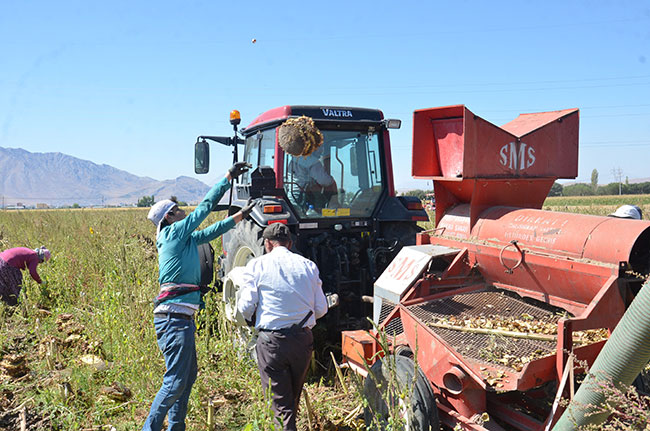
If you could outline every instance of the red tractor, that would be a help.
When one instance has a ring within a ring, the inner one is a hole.
[[[234,137],[199,136],[195,145],[195,172],[207,173],[209,164],[208,140],[232,147],[235,161],[244,160],[254,167],[240,178],[218,208],[234,213],[251,199],[257,199],[257,205],[248,219],[223,236],[223,253],[220,259],[220,279],[225,280],[224,298],[231,312],[238,284],[228,276],[234,268],[245,265],[250,259],[263,254],[262,230],[271,223],[285,223],[294,237],[295,251],[315,262],[319,268],[325,294],[330,298],[338,298],[338,306],[332,308],[324,320],[330,337],[339,339],[341,330],[368,327],[367,317],[372,315],[373,283],[403,246],[414,244],[419,221],[429,221],[419,199],[395,195],[388,129],[400,127],[400,120],[386,120],[380,110],[343,107],[317,106],[284,106],[264,112],[242,130],[237,129],[240,120],[238,111],[231,112],[231,122],[234,128]],[[302,116],[311,117],[324,136],[324,144],[310,157],[291,156],[278,145],[277,129],[286,119]],[[320,181],[325,175],[329,181]]]

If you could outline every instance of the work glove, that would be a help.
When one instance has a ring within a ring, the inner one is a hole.
[[[244,319],[248,327],[255,327],[257,309],[257,305],[256,305],[254,310],[250,319]]]
[[[228,171],[230,175],[233,180],[238,178],[241,174],[248,171],[252,166],[250,163],[245,162],[241,161],[243,162],[238,162],[232,165],[228,170]]]
[[[257,203],[256,201],[252,201],[248,203],[247,204],[245,207],[240,210],[242,214],[242,219],[246,219],[250,214]]]
[[[328,309],[331,308],[338,306],[340,302],[339,297],[339,295],[335,293],[325,294],[328,307]]]

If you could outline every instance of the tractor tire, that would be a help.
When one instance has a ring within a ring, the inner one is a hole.
[[[242,220],[233,230],[228,243],[223,245],[223,249],[226,250],[226,257],[222,260],[223,270],[223,274],[228,274],[233,268],[246,265],[251,259],[261,256],[264,252],[262,233],[263,229],[250,220]],[[237,349],[243,352],[254,361],[257,361],[256,349],[257,333],[253,328],[246,326],[239,326],[233,325],[233,343]]]
[[[237,224],[232,232],[231,237],[227,244],[223,244],[223,249],[227,252],[223,261],[224,267],[224,274],[227,274],[233,267],[244,266],[252,259],[260,256],[264,254],[264,249],[262,236],[263,228],[251,221],[246,219]]]
[[[415,364],[413,360],[404,356],[394,355],[382,359],[374,364],[364,382],[364,396],[369,403],[364,410],[364,418],[367,429],[377,431],[389,429],[403,429],[409,431],[436,431],[440,429],[436,403],[430,383],[419,367],[415,371]],[[389,424],[391,413],[388,403],[393,404],[393,412],[397,411],[402,423],[398,424]],[[402,399],[397,394],[406,392],[406,397]],[[414,380],[414,373],[418,374]],[[392,374],[395,381],[391,381]],[[394,389],[389,391],[389,387]],[[390,369],[394,366],[394,370]]]
[[[414,353],[410,347],[411,346],[407,345],[401,344],[402,345],[397,345],[394,350],[395,355],[407,357],[407,358],[412,359],[414,358]]]

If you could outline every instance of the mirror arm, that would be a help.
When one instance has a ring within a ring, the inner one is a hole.
[[[198,136],[197,140],[198,139],[208,140],[228,146],[235,146],[235,144],[243,145],[245,142],[244,140],[238,137],[230,137],[210,136]]]
[[[234,134],[233,138],[228,138],[228,145],[233,146],[233,164],[238,162],[238,148],[237,144],[240,140],[243,144],[243,140],[237,137],[237,127],[240,121],[235,121],[234,124],[231,120],[233,127]],[[229,209],[231,208],[235,183],[234,177],[231,181],[231,187],[229,197]],[[238,178],[236,182],[239,182]]]

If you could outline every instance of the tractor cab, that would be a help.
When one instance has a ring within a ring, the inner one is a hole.
[[[282,187],[289,203],[299,219],[308,219],[328,217],[370,217],[387,185],[384,172],[385,168],[381,162],[381,135],[375,130],[335,130],[321,129],[324,139],[323,146],[308,156],[293,156],[276,147],[276,126],[247,137],[244,152],[244,160],[255,166],[276,166],[277,186]],[[242,184],[250,184],[248,172],[242,179]]]

